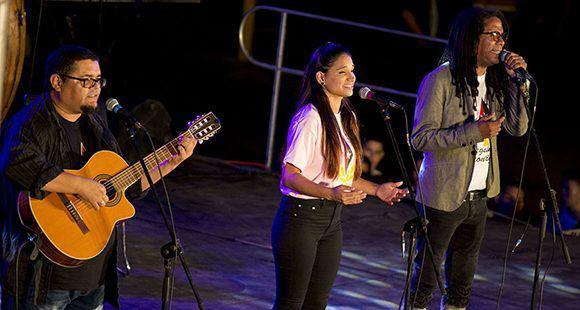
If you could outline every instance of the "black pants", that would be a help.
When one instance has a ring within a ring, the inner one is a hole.
[[[333,283],[336,277],[340,261],[342,242],[341,215],[342,205],[336,202],[321,199],[309,200],[298,199],[287,196],[283,197],[272,227],[272,244],[275,263],[276,277],[276,297],[274,309],[325,309]]]
[[[436,265],[441,266],[445,258],[445,284],[447,291],[447,295],[443,297],[446,304],[461,307],[467,306],[471,293],[471,286],[477,265],[480,247],[484,236],[486,216],[486,198],[482,198],[471,201],[466,201],[456,210],[452,212],[446,212],[427,207],[428,233],[433,250]],[[438,288],[435,273],[428,253],[427,253],[414,307],[425,308],[429,304],[433,290]],[[419,235],[418,240],[418,245],[413,276],[413,287],[411,296],[415,295],[423,253],[426,249],[424,235]],[[439,268],[441,277],[443,275],[440,267]]]

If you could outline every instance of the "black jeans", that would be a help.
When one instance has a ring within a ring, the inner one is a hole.
[[[471,286],[478,262],[479,251],[484,235],[487,209],[486,198],[469,201],[464,201],[456,211],[448,212],[426,207],[428,223],[428,233],[437,266],[441,266],[445,258],[445,284],[448,293],[444,297],[444,303],[459,307],[466,307],[469,302],[471,291]],[[435,273],[428,252],[425,259],[420,283],[418,287],[417,297],[413,305],[418,308],[426,308],[430,301],[433,290],[438,288]],[[412,296],[414,296],[417,286],[423,253],[426,249],[424,236],[420,235],[418,239],[413,278]],[[439,268],[441,277],[443,275],[440,267]]]
[[[325,309],[339,266],[342,243],[341,215],[342,205],[336,202],[321,199],[309,200],[300,199],[284,196],[281,202],[272,227],[272,243],[276,274],[276,297],[274,309]]]
[[[35,310],[88,310],[99,310],[103,309],[105,290],[104,284],[91,291],[61,290],[48,290],[46,302],[41,305],[34,305],[34,292],[33,285],[30,286],[28,295],[25,300],[20,301],[17,309]],[[17,310],[15,299],[7,294],[3,295],[7,300],[3,300],[5,309]]]

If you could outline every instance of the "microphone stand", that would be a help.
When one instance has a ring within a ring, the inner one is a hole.
[[[556,191],[552,189],[548,176],[539,141],[535,128],[531,127],[531,132],[538,155],[543,175],[546,194],[549,199],[547,199],[548,203],[548,208],[550,211],[559,233],[559,237],[561,244],[563,252],[564,258],[567,265],[572,263],[568,247],[565,240],[562,230],[561,223],[558,215],[559,213],[559,209],[556,197]]]
[[[547,198],[541,202],[542,215],[542,226],[540,230],[540,237],[536,261],[536,269],[538,269],[541,261],[541,248],[543,244],[543,238],[542,233],[545,232],[545,227],[544,218],[546,214],[545,208],[542,208],[544,201],[548,201],[547,206],[550,213],[557,228],[561,244],[565,262],[567,265],[572,263],[568,247],[564,238],[559,217],[559,209],[556,197],[556,191],[552,189],[548,175],[539,140],[534,125],[535,115],[537,104],[534,102],[532,118],[530,125],[529,133],[533,139],[534,146],[538,155],[538,160],[543,176],[545,194]],[[538,279],[536,275],[534,279],[532,297],[530,308],[533,309],[535,308],[536,291]],[[533,79],[531,79],[535,86],[536,91],[535,100],[537,102],[537,85]],[[522,86],[523,81],[518,81],[518,86]],[[529,116],[530,112],[526,104],[526,109]],[[514,249],[522,243],[518,240],[519,243],[514,247]],[[525,102],[528,98],[524,97]],[[520,90],[519,95],[523,92]]]
[[[559,214],[559,209],[556,197],[556,191],[552,189],[549,180],[538,137],[534,127],[531,127],[531,132],[538,156],[543,175],[546,194],[548,197],[548,209],[551,214],[553,221],[557,228],[559,237],[561,244],[565,262],[567,264],[571,264],[572,262],[570,255],[569,250],[563,235],[561,224],[558,214]],[[536,260],[536,273],[534,277],[532,297],[531,302],[530,309],[535,309],[536,291],[539,278],[539,269],[541,261],[541,252],[543,244],[543,238],[545,234],[546,226],[546,212],[542,205],[544,204],[544,200],[542,200],[540,206],[542,210],[542,226],[539,233],[540,235]]]
[[[410,230],[411,236],[411,246],[408,253],[414,253],[416,245],[413,239],[418,233],[417,228],[419,228],[424,237],[427,250],[436,275],[438,285],[442,295],[446,295],[446,290],[442,279],[440,276],[439,269],[435,262],[430,240],[429,241],[428,235],[426,213],[421,212],[415,198],[415,192],[411,184],[397,141],[390,121],[391,119],[389,112],[389,105],[379,103],[383,117],[385,123],[392,143],[394,152],[396,156],[398,164],[402,173],[404,182],[409,185],[409,195],[416,213],[418,217],[410,221],[416,220],[418,225],[404,225]],[[405,298],[404,307],[405,310],[409,308],[412,269],[413,257],[415,255],[409,255],[407,265],[407,280],[404,293]],[[406,112],[403,108],[403,112],[406,117]],[[417,286],[419,286],[420,281],[418,281]]]
[[[419,217],[415,217],[404,224],[403,232],[409,234],[410,244],[407,255],[407,269],[406,280],[403,293],[404,303],[404,309],[408,309],[408,304],[410,300],[412,277],[414,255],[416,248],[417,229],[417,225],[421,224]],[[403,234],[402,238],[403,246],[405,239]],[[404,245],[402,251],[404,257]]]
[[[176,254],[178,256],[191,288],[196,300],[199,309],[204,310],[201,298],[193,282],[192,277],[184,257],[183,250],[179,242],[174,226],[169,223],[168,218],[163,207],[159,196],[154,186],[154,183],[142,156],[135,133],[135,127],[142,128],[147,135],[149,135],[144,126],[137,126],[129,121],[125,121],[126,128],[128,131],[140,163],[148,182],[150,188],[154,194],[155,199],[171,239],[171,241],[163,246],[160,251],[164,261],[164,276],[162,292],[162,309],[170,309],[174,281],[173,280],[173,273]]]

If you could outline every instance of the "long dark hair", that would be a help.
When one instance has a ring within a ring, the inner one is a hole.
[[[473,7],[463,11],[453,20],[447,46],[440,63],[449,62],[452,78],[452,82],[456,87],[456,96],[460,97],[469,89],[473,97],[478,95],[478,85],[476,72],[477,62],[477,52],[480,34],[484,31],[484,21],[495,16],[501,20],[505,35],[509,33],[509,27],[505,18],[502,12],[498,10],[489,10],[481,8]],[[486,85],[492,88],[497,99],[501,102],[507,97],[507,86],[509,83],[507,72],[502,64],[498,64],[487,68],[486,81]]]
[[[317,109],[321,119],[323,133],[322,136],[322,152],[325,164],[325,175],[332,179],[336,178],[339,172],[341,156],[341,142],[340,131],[338,123],[331,108],[328,98],[323,89],[316,79],[316,72],[321,72],[326,73],[338,57],[345,54],[351,56],[350,52],[344,47],[338,44],[328,42],[315,50],[305,70],[301,84],[300,93],[298,104],[298,110],[306,105],[311,104]],[[362,158],[362,147],[359,132],[359,128],[356,117],[355,119],[353,106],[347,98],[343,98],[340,107],[342,125],[345,133],[354,149],[356,155],[355,172],[355,179],[359,178],[361,174]]]

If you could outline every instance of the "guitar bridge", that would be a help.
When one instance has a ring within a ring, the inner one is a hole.
[[[88,228],[80,215],[76,209],[75,205],[63,194],[58,192],[58,196],[65,206],[67,210],[79,228],[83,233],[83,234],[87,234],[90,230]]]

